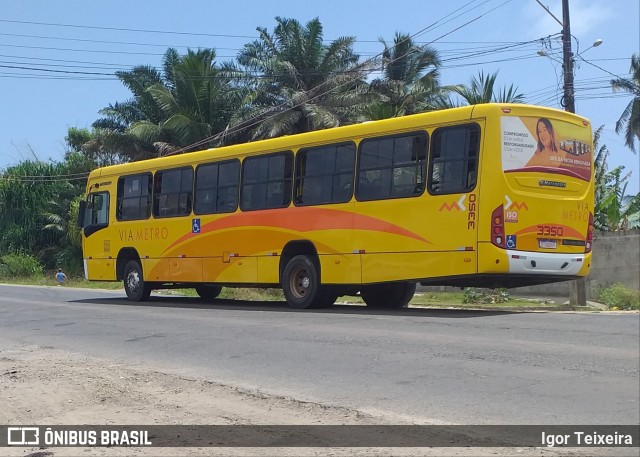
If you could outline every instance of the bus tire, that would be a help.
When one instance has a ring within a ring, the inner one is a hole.
[[[137,302],[148,300],[151,292],[151,286],[144,281],[142,268],[140,264],[137,260],[130,260],[126,265],[124,270],[123,281],[125,291],[129,300]]]
[[[196,292],[203,301],[211,301],[217,298],[222,291],[222,287],[220,286],[201,285],[194,288]]]
[[[403,282],[398,283],[393,283],[364,286],[361,291],[361,295],[368,307],[380,309],[393,309],[406,308],[415,293],[416,287],[416,283]]]
[[[290,307],[297,309],[319,308],[324,307],[331,306],[337,297],[331,298],[333,297],[328,288],[321,285],[317,267],[311,259],[305,255],[296,255],[287,264],[284,269],[281,284],[285,297]]]

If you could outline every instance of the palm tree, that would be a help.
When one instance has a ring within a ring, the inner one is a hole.
[[[600,145],[600,138],[605,125],[601,125],[594,133],[593,145],[596,152],[594,164],[595,205],[594,214],[594,224],[597,230],[606,231],[622,230],[629,228],[637,228],[640,223],[640,193],[636,195],[626,195],[626,190],[631,173],[623,175],[624,167],[619,166],[609,172],[607,161],[610,152],[605,145]]]
[[[239,105],[240,99],[231,84],[232,76],[226,71],[227,65],[218,66],[215,61],[215,49],[188,50],[187,54],[181,56],[174,48],[169,48],[164,55],[162,72],[147,66],[139,66],[130,71],[117,72],[117,77],[132,91],[133,99],[111,105],[100,112],[107,116],[93,123],[98,135],[98,147],[103,146],[122,149],[134,159],[152,155],[169,153],[199,143],[189,149],[199,149],[214,146],[216,141],[209,140],[213,132],[224,131],[233,112]]]
[[[110,156],[120,157],[124,160],[138,160],[155,156],[156,152],[152,143],[144,141],[129,133],[129,128],[136,122],[140,121],[161,122],[162,114],[147,89],[155,84],[161,84],[163,80],[162,74],[155,68],[141,64],[128,71],[116,71],[116,76],[131,92],[133,97],[128,100],[111,104],[99,111],[104,117],[97,120],[92,124],[93,132],[89,140],[80,147],[84,152],[93,157]]]
[[[503,86],[496,94],[495,87],[495,82],[498,74],[497,70],[495,73],[486,75],[482,71],[476,76],[472,77],[468,86],[464,85],[453,86],[451,90],[462,98],[464,102],[469,105],[494,102],[501,103],[523,103],[525,99],[523,94],[517,93],[518,89],[512,83],[509,87]],[[452,106],[457,106],[452,102],[447,103]]]
[[[633,196],[626,195],[626,190],[630,173],[626,173],[623,177],[624,166],[618,166],[604,175],[605,189],[600,202],[596,205],[595,212],[602,212],[604,216],[605,226],[600,228],[611,231],[624,230],[630,228],[630,220],[637,221],[640,210],[640,193]]]
[[[189,50],[186,55],[180,57],[175,49],[169,49],[165,55],[164,67],[165,81],[148,86],[147,90],[161,114],[161,121],[141,120],[136,122],[130,127],[130,132],[141,139],[152,142],[160,153],[171,151],[200,142],[198,148],[215,146],[216,142],[206,141],[213,133],[223,131],[226,127],[235,107],[240,104],[230,84],[231,78],[222,67],[217,67],[215,63],[215,50],[207,49],[195,51]]]
[[[439,89],[439,75],[438,68],[440,63],[437,51],[433,48],[426,45],[420,46],[416,45],[408,34],[396,33],[393,45],[389,46],[381,37],[380,41],[385,46],[382,55],[382,66],[384,77],[372,81],[370,88],[372,92],[378,95],[378,100],[370,105],[365,111],[365,115],[370,119],[380,119],[411,114],[434,109],[433,99]]]
[[[338,38],[326,46],[323,42],[323,28],[317,17],[303,26],[297,20],[276,17],[276,26],[271,34],[264,28],[258,28],[259,39],[245,45],[237,59],[244,72],[250,74],[246,82],[250,89],[241,109],[232,121],[232,132],[244,139],[259,139],[338,126],[355,121],[356,108],[364,102],[364,67],[357,65],[359,57],[352,49],[355,39],[351,37]]]
[[[610,153],[606,145],[600,145],[600,140],[604,125],[602,125],[594,132],[593,145],[594,151],[596,151],[594,162],[594,176],[595,198],[594,225],[599,230],[605,230],[607,223],[606,208],[601,204],[607,193],[607,175],[608,167],[607,160]]]
[[[616,133],[621,133],[624,129],[625,143],[634,153],[636,152],[635,145],[636,140],[640,141],[640,57],[634,53],[631,58],[631,65],[630,70],[631,78],[618,78],[611,80],[611,84],[614,91],[622,90],[630,93],[633,97],[627,106],[623,111],[619,119],[616,123]]]

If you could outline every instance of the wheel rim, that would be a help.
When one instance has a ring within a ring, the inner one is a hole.
[[[312,285],[312,282],[309,274],[306,268],[301,267],[294,270],[290,276],[290,290],[296,299],[302,299],[307,296],[308,292]]]
[[[131,270],[127,276],[127,285],[128,289],[133,293],[136,293],[139,289],[141,285],[140,276],[139,272],[135,270]]]

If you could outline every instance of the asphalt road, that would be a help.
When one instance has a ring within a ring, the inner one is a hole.
[[[285,303],[225,302],[203,306],[198,299],[154,296],[145,304],[135,304],[125,300],[124,293],[55,287],[44,288],[0,285],[0,348],[21,344],[51,346],[94,356],[110,358],[265,392],[422,422],[474,424],[640,424],[639,360],[640,356],[640,318],[639,314],[589,313],[518,313],[412,309],[388,312],[373,312],[363,307],[342,305],[327,310],[291,311]]]

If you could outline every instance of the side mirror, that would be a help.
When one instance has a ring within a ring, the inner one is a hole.
[[[83,200],[79,202],[78,220],[77,221],[78,227],[83,228],[84,228],[85,216],[85,214],[87,206],[87,202]]]

